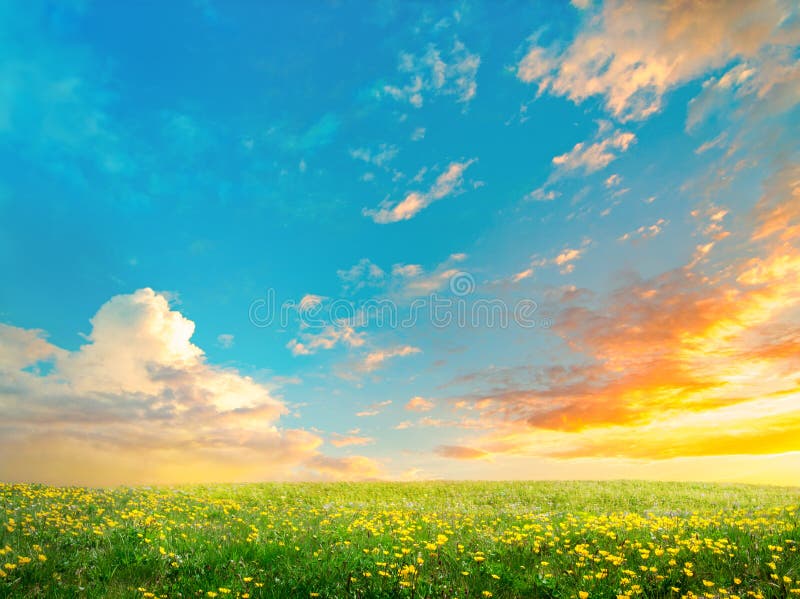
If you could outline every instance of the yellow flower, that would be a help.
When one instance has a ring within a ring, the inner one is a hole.
[[[589,593],[585,591],[579,591],[578,595],[579,597],[579,599],[588,599],[589,595]]]

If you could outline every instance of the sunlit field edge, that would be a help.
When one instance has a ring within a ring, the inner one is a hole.
[[[622,481],[558,482],[279,483],[100,489],[0,483],[0,597],[451,597],[619,598],[658,597],[722,599],[800,597],[800,488],[730,484]]]

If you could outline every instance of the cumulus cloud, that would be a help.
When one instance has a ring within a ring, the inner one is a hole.
[[[433,184],[425,191],[413,191],[408,193],[403,200],[396,202],[389,200],[382,202],[377,209],[364,208],[362,212],[378,224],[387,224],[411,219],[434,202],[461,191],[464,173],[476,160],[472,159],[464,162],[451,162],[445,171],[438,176]]]
[[[313,469],[323,439],[305,430],[280,429],[277,422],[289,409],[266,385],[232,368],[217,367],[207,362],[203,351],[191,342],[195,324],[170,306],[166,296],[144,288],[131,294],[115,296],[100,308],[91,321],[92,327],[84,345],[70,352],[48,342],[43,332],[0,324],[0,477],[58,483],[104,484],[293,478],[300,467]]]
[[[399,72],[409,75],[410,79],[404,86],[384,85],[381,91],[383,95],[408,103],[417,108],[423,105],[426,96],[454,96],[457,102],[467,103],[475,97],[477,90],[476,76],[480,63],[479,55],[471,53],[464,44],[457,40],[453,44],[449,52],[442,52],[433,44],[429,45],[425,53],[421,55],[402,53],[400,57]]]
[[[800,37],[795,4],[787,0],[749,0],[697,2],[678,0],[633,3],[623,0],[609,0],[596,10],[587,11],[575,38],[563,49],[542,47],[535,41],[518,65],[517,75],[521,81],[538,84],[539,92],[567,97],[577,104],[596,95],[603,100],[607,111],[621,121],[644,119],[661,109],[663,95],[670,90],[700,77],[711,70],[723,67],[734,61],[747,61],[778,44],[796,44]]]

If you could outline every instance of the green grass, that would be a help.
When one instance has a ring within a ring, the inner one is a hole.
[[[478,482],[464,483],[253,484],[101,490],[0,484],[0,593],[0,597],[217,597],[496,597],[574,598],[659,597],[757,598],[800,597],[800,529],[797,524],[800,489],[733,485],[626,482]]]

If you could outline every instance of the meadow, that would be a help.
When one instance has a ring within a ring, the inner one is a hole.
[[[430,482],[404,483],[263,484],[101,489],[0,484],[0,597],[66,597],[327,598],[370,597],[503,598],[516,597],[582,599],[647,597],[728,599],[800,597],[800,489],[738,485],[636,482]]]

